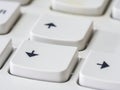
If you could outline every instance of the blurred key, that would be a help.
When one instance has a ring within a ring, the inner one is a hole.
[[[12,41],[9,39],[0,39],[0,68],[1,68],[8,57],[13,49],[12,45]]]
[[[112,13],[112,17],[116,19],[119,19],[120,21],[120,0],[116,0],[114,6],[113,4]]]
[[[19,16],[20,14],[20,7],[19,3],[15,2],[1,1],[0,2],[0,34],[5,34],[9,32],[12,27]]]
[[[105,10],[106,7],[109,1],[110,0],[51,0],[52,4],[53,5],[51,5],[53,10],[60,11],[68,13],[78,14],[89,15],[102,15]]]
[[[22,5],[24,5],[28,4],[31,0],[3,0],[6,1],[13,1],[18,2]],[[0,0],[0,1],[4,1],[2,0]]]

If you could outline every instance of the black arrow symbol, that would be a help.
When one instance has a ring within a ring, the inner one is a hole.
[[[35,50],[31,51],[33,52],[26,52],[26,53],[29,57],[38,56],[38,54],[35,54]]]
[[[99,65],[101,66],[101,70],[102,69],[109,67],[109,65],[104,61],[102,64],[98,63],[96,64]]]
[[[48,28],[55,27],[57,26],[53,23],[48,23],[44,25],[48,26]]]

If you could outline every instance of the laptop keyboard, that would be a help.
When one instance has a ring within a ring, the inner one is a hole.
[[[0,0],[0,85],[0,89],[3,90],[65,90],[120,90],[120,75],[119,70],[120,66],[119,63],[120,55],[119,57],[120,51],[120,0],[4,0]]]

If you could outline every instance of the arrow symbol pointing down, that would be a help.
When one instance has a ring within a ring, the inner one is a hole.
[[[31,51],[33,52],[26,52],[26,53],[29,57],[38,56],[38,54],[35,54],[35,50]]]

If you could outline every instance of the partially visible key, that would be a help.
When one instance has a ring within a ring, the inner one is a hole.
[[[79,50],[80,50],[84,49],[87,44],[89,39],[92,34],[93,30],[93,22],[90,20],[83,19],[71,17],[58,16],[53,14],[48,14],[43,17],[39,19],[32,29],[30,38],[32,40],[34,40],[47,43],[58,44],[68,46],[75,46],[79,48]]]
[[[13,58],[10,63],[10,73],[14,75],[25,77],[33,79],[48,81],[57,82],[62,82],[66,81],[70,77],[71,73],[77,62],[78,52],[77,48],[75,47],[66,46],[56,45],[41,43],[33,41],[26,40],[23,44],[22,44],[16,52]]]
[[[112,17],[116,19],[119,19],[120,21],[120,0],[116,0],[114,6],[113,4],[112,13]]]
[[[1,68],[8,57],[12,51],[13,49],[12,45],[12,41],[9,39],[0,39],[0,68]]]
[[[14,0],[12,1],[17,1],[21,3],[23,5],[27,4],[32,0]]]
[[[13,25],[19,16],[20,14],[20,4],[16,2],[1,1],[0,2],[0,34],[3,34],[8,33],[13,26]]]
[[[68,13],[78,14],[89,15],[102,15],[105,10],[107,5],[108,5],[109,0],[51,0],[52,4],[51,6],[53,10],[60,11]]]
[[[79,77],[79,84],[83,86],[89,87],[102,90],[120,90],[120,69],[119,71],[120,67],[120,55],[113,53],[115,54],[111,53],[107,53],[99,52],[91,51],[85,61],[84,61],[82,66],[80,70]]]
[[[5,1],[14,1],[18,2],[22,5],[24,5],[28,4],[31,0],[3,0]],[[0,0],[1,2],[2,0]]]

